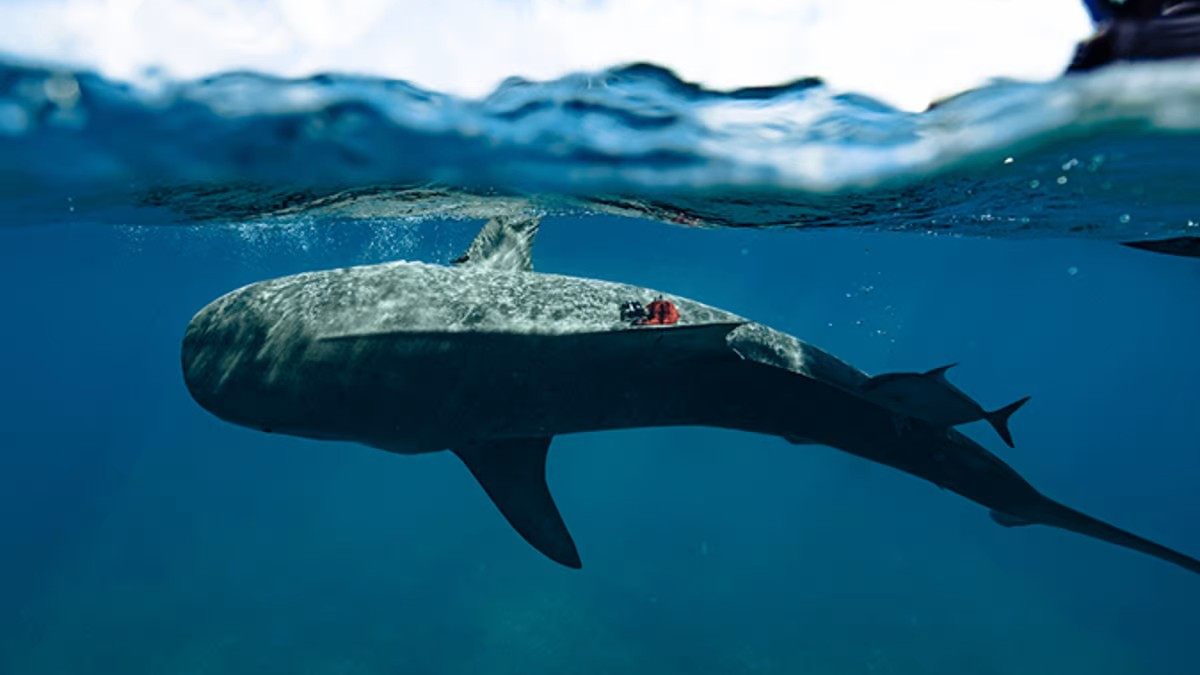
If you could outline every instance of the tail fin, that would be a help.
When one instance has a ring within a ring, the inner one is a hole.
[[[994,411],[986,413],[986,418],[1003,440],[1010,448],[1015,447],[1008,426],[1008,421],[1012,414],[1024,405],[1031,397],[1027,396],[1009,405]]]
[[[1043,505],[1043,511],[1033,522],[1064,529],[1140,552],[1174,564],[1194,573],[1200,574],[1200,561],[1177,551],[1126,531],[1053,501],[1047,498]]]

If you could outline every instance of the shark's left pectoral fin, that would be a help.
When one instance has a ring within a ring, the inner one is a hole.
[[[574,569],[581,568],[581,562],[575,545],[550,494],[545,476],[547,452],[552,438],[541,438],[496,440],[474,443],[451,450],[461,459],[508,521],[529,544],[554,561]]]

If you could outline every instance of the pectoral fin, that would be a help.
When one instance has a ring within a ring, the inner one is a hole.
[[[549,492],[545,477],[547,453],[551,438],[539,438],[496,440],[474,443],[452,450],[464,463],[515,530],[532,546],[551,559],[568,567],[579,569],[581,563],[576,547]]]

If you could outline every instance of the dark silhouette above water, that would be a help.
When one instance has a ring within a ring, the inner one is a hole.
[[[902,407],[879,395],[903,379],[875,380],[822,350],[796,338],[719,309],[631,285],[532,272],[530,251],[538,220],[521,216],[490,220],[455,267],[403,262],[307,273],[253,284],[225,295],[200,311],[190,322],[181,348],[184,379],[195,401],[218,417],[251,428],[311,438],[352,441],[406,455],[450,450],[464,462],[511,525],[540,552],[565,566],[581,567],[579,554],[544,480],[547,454],[554,435],[641,427],[708,426],[774,435],[798,445],[827,445],[919,477],[989,508],[993,519],[1004,526],[1048,524],[1133,549],[1200,573],[1200,561],[1081,513],[1045,497],[1003,461],[950,426],[982,414],[944,385],[931,397],[928,384],[900,388]],[[675,310],[674,323],[633,325],[621,309],[661,297]]]
[[[1091,38],[1079,44],[1067,72],[1088,71],[1113,63],[1200,57],[1200,0],[1129,0],[1120,3],[1109,0],[1084,0],[1098,29]]]

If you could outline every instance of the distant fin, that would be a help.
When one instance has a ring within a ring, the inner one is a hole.
[[[489,220],[478,233],[464,254],[451,262],[458,265],[468,265],[508,271],[532,271],[532,245],[540,223],[540,217],[521,216],[498,216]]]
[[[1200,237],[1191,236],[1154,240],[1143,241],[1121,242],[1126,246],[1138,249],[1157,253],[1196,258],[1200,258]]]
[[[995,522],[1005,527],[1018,527],[1036,524],[1032,521],[1021,518],[996,510],[990,510],[990,516]]]
[[[921,373],[923,376],[935,379],[941,381],[945,381],[945,372],[959,364],[956,362]]]
[[[985,416],[988,421],[994,428],[1003,440],[1010,448],[1015,447],[1008,426],[1008,421],[1012,414],[1024,405],[1031,397],[1027,396],[1009,405],[995,411],[986,413]]]
[[[570,568],[580,569],[581,562],[575,545],[550,494],[545,478],[546,457],[551,437],[523,439],[497,440],[475,443],[452,450],[466,465],[510,524],[532,546],[551,559]]]

